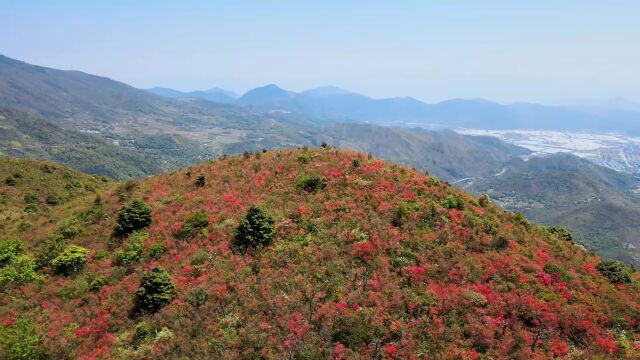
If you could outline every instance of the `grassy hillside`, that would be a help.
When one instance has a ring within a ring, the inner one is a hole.
[[[57,225],[65,215],[70,215],[69,210],[79,205],[83,206],[95,199],[96,195],[109,188],[114,183],[106,178],[88,175],[52,162],[39,160],[9,159],[0,159],[0,216],[0,238],[5,239],[12,235],[21,236],[25,234],[35,237],[44,236],[47,230]],[[36,242],[28,241],[30,245],[37,246]]]
[[[589,249],[603,256],[619,259],[640,266],[640,200],[634,191],[638,186],[638,181],[634,177],[605,168],[571,155],[559,154],[542,158],[534,157],[527,161],[517,160],[512,161],[499,176],[492,176],[474,182],[468,189],[477,193],[487,193],[509,210],[521,212],[534,221],[552,225],[561,224],[567,227],[574,233],[576,240]]]
[[[163,100],[154,95],[110,79],[77,71],[67,71],[32,65],[0,55],[0,93],[1,103],[24,110],[36,112],[53,119],[73,119],[75,127],[90,124],[106,124],[121,120],[118,118],[132,114],[144,114],[162,111]]]
[[[22,259],[21,276],[5,282],[0,297],[0,337],[3,355],[28,354],[34,358],[177,359],[234,358],[295,359],[526,358],[584,358],[637,357],[636,343],[640,318],[638,275],[613,263],[605,263],[561,237],[426,175],[357,153],[328,148],[266,152],[214,161],[143,180],[104,188],[98,200],[90,194],[55,212],[68,218],[45,225],[48,235],[39,230],[16,232],[24,244],[22,251],[15,241],[1,243],[6,256],[0,271],[4,275]],[[1,184],[2,192],[14,191]]]
[[[143,155],[114,145],[110,142],[88,134],[62,129],[42,117],[8,108],[0,108],[0,153],[6,156],[25,158],[49,159],[74,168],[87,173],[107,176],[115,178],[141,177],[160,172],[168,167],[159,162],[155,162]]]

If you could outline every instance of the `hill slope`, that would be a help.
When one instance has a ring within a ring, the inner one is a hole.
[[[519,147],[506,144],[491,138],[462,136],[451,131],[428,131],[417,129],[410,130],[361,124],[338,124],[323,127],[319,138],[337,147],[370,153],[378,157],[428,172],[441,179],[451,181],[471,177],[489,176],[499,171],[507,163],[517,156],[529,154],[528,150]]]
[[[553,225],[562,224],[567,227],[574,233],[575,239],[589,249],[596,252],[602,256],[619,259],[637,266],[640,262],[640,200],[634,191],[638,186],[638,180],[632,176],[599,166],[578,157],[566,154],[557,154],[552,156],[531,158],[527,161],[516,159],[510,162],[498,176],[491,176],[476,181],[467,189],[477,193],[487,193],[511,211],[520,211],[529,218],[540,223]]]
[[[93,201],[96,195],[109,188],[114,183],[106,178],[100,178],[79,172],[49,161],[17,159],[0,159],[0,213],[0,239],[5,239],[10,236],[23,232],[29,233],[33,236],[46,236],[46,231],[62,220],[63,216],[72,214],[66,209],[87,205],[87,201]]]
[[[40,268],[34,281],[21,286],[8,283],[0,296],[0,334],[5,337],[4,355],[20,346],[22,352],[50,358],[88,357],[117,359],[168,358],[359,358],[530,358],[614,356],[634,357],[640,313],[637,276],[615,266],[599,267],[609,278],[595,269],[600,260],[550,232],[422,174],[356,153],[326,149],[269,152],[223,159],[105,190],[97,202],[88,197],[83,208],[75,204],[76,212],[45,239],[40,231],[21,231],[26,253],[46,259],[60,252],[53,244],[78,245],[88,248],[87,264],[82,266],[82,249],[74,248]],[[140,232],[112,238],[116,218],[121,229],[143,228]],[[150,204],[151,216],[142,204],[130,203],[134,198]],[[74,268],[59,267],[72,259],[79,259]],[[249,209],[256,204],[263,210]]]
[[[13,157],[47,159],[52,160],[90,174],[102,175],[117,178],[142,177],[157,173],[167,168],[138,153],[116,146],[109,142],[92,135],[63,129],[51,123],[43,117],[12,109],[0,107],[0,154],[8,155]]]
[[[23,110],[36,112],[52,119],[73,119],[75,126],[106,124],[116,121],[123,117],[129,117],[133,114],[141,114],[161,111],[162,102],[160,98],[122,83],[107,78],[84,73],[79,71],[66,71],[32,65],[0,55],[0,103]]]

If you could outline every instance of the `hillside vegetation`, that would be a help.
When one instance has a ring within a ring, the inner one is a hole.
[[[99,194],[115,183],[107,178],[88,175],[49,161],[14,159],[0,159],[0,238],[4,239],[14,235],[27,234],[31,236],[42,236],[44,232],[53,227],[78,206],[82,207],[93,200]],[[37,243],[27,242],[36,247]]]
[[[486,137],[463,136],[451,131],[429,131],[418,129],[410,129],[390,128],[361,124],[337,124],[324,127],[320,133],[319,139],[335,145],[339,148],[349,149],[373,154],[378,157],[421,170],[447,181],[452,181],[469,177],[483,177],[490,176],[501,170],[505,164],[518,156],[528,154],[528,150]]]
[[[0,108],[0,156],[7,156],[23,158],[32,158],[52,160],[79,170],[83,172],[117,178],[143,177],[160,172],[167,167],[149,160],[143,155],[114,145],[110,142],[94,136],[64,129],[57,126],[40,116],[8,108]]]
[[[432,177],[355,152],[321,148],[258,153],[212,161],[137,182],[109,184],[52,209],[52,216],[65,218],[31,230],[13,228],[2,240],[1,273],[5,276],[0,301],[0,338],[3,358],[207,359],[214,358],[316,359],[509,358],[589,358],[636,357],[640,311],[638,275],[616,262],[604,262],[573,244],[561,230],[543,228],[526,221],[522,216],[501,211],[486,198],[475,198]],[[24,182],[43,177],[36,166],[20,178]],[[16,191],[16,185],[0,184],[3,193]]]
[[[638,180],[632,176],[596,165],[586,160],[567,154],[557,154],[552,156],[531,158],[527,161],[516,159],[507,164],[504,171],[498,176],[491,176],[474,182],[468,189],[478,193],[487,193],[504,207],[512,211],[520,211],[529,218],[541,223],[551,225],[562,224],[570,229],[574,235],[574,240],[602,256],[621,260],[636,266],[640,265],[640,201],[635,191],[638,186]]]

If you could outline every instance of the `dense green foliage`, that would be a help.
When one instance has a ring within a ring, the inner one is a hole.
[[[18,254],[22,251],[23,247],[23,243],[19,240],[15,238],[11,238],[0,241],[0,266],[4,266],[13,261]]]
[[[22,254],[24,244],[19,240],[14,238],[11,238],[0,241],[0,288],[10,285],[22,285],[33,281],[39,278],[36,272],[36,265],[35,260],[32,255]]]
[[[304,175],[299,181],[298,186],[303,190],[310,193],[314,193],[322,189],[326,186],[326,182],[318,175]]]
[[[135,231],[127,239],[125,244],[122,249],[116,251],[114,261],[116,265],[127,266],[137,262],[141,261],[144,248],[144,242],[148,239],[148,234],[143,231]]]
[[[206,180],[205,176],[201,175],[200,175],[196,178],[195,185],[197,187],[204,187],[206,184]]]
[[[552,234],[553,234],[566,241],[572,241],[573,239],[572,235],[569,230],[564,227],[560,226],[549,226],[551,227],[546,227],[545,229]]]
[[[151,224],[151,218],[152,210],[150,206],[144,202],[139,200],[133,200],[131,203],[124,207],[119,211],[117,221],[114,230],[115,235],[120,236],[128,235],[134,231],[146,228]]]
[[[266,246],[270,244],[275,233],[274,222],[273,218],[267,211],[260,207],[256,206],[252,206],[244,217],[235,231],[234,244],[239,250],[243,251],[249,249]]]
[[[8,360],[31,360],[44,358],[40,348],[43,336],[36,333],[36,325],[34,321],[20,316],[14,323],[0,323],[0,347],[3,357]]]
[[[156,312],[162,307],[168,304],[175,296],[175,287],[169,274],[163,268],[154,268],[143,276],[139,287],[136,292],[134,312]]]
[[[66,275],[70,275],[78,272],[86,265],[88,252],[86,248],[74,245],[70,245],[62,251],[60,255],[51,260],[50,264],[57,274]]]
[[[201,209],[191,214],[182,226],[177,235],[183,239],[191,238],[195,236],[209,225],[209,221],[207,216]]]
[[[601,272],[605,276],[613,283],[627,283],[631,282],[631,277],[628,271],[622,262],[618,261],[608,260],[610,261],[604,261],[600,263],[596,266],[597,270]]]

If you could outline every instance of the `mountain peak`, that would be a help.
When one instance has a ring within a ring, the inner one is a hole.
[[[327,96],[338,96],[343,95],[356,94],[350,91],[334,86],[328,85],[326,86],[322,86],[306,90],[300,93],[303,95],[312,96],[320,96],[318,97]]]
[[[238,103],[242,105],[267,106],[272,107],[276,107],[284,104],[295,97],[296,93],[285,90],[274,84],[269,84],[264,86],[255,88],[248,91],[237,100]]]

